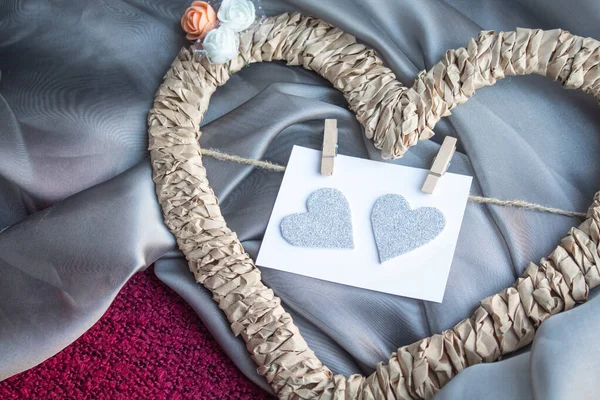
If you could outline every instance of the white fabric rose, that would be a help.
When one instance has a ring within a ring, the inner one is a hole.
[[[239,35],[231,29],[225,26],[221,26],[208,32],[203,41],[203,48],[211,64],[223,64],[238,56],[239,52]]]
[[[236,32],[240,32],[249,28],[254,22],[256,18],[255,6],[251,1],[245,0],[224,0],[218,10],[217,17],[221,24],[231,29]]]

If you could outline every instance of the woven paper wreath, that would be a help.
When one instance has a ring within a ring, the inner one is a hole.
[[[284,14],[262,20],[259,24],[242,34],[239,57],[224,65],[211,65],[204,59],[196,61],[189,49],[182,49],[158,90],[149,118],[150,147],[158,198],[163,210],[166,223],[175,236],[197,281],[211,291],[214,299],[227,316],[235,335],[241,335],[258,368],[281,399],[396,399],[429,398],[467,366],[495,360],[530,343],[538,326],[549,317],[587,300],[589,289],[600,284],[598,243],[600,239],[600,192],[596,194],[585,221],[577,228],[573,228],[556,249],[538,265],[531,263],[514,285],[482,301],[471,317],[460,322],[453,328],[399,349],[369,377],[335,375],[316,358],[272,291],[261,282],[261,274],[244,250],[235,233],[228,229],[202,164],[199,128],[213,92],[248,62],[282,60],[317,72],[342,91],[365,131],[386,158],[399,157],[419,140],[431,138],[435,124],[453,108],[469,99],[477,88],[494,84],[496,80],[512,75],[540,74],[560,82],[567,88],[578,88],[600,100],[600,42],[558,30],[547,31],[523,29],[506,33],[483,32],[465,48],[448,51],[443,59],[428,72],[420,74],[411,88],[404,87],[373,51],[356,42],[355,38],[318,19],[295,14]]]

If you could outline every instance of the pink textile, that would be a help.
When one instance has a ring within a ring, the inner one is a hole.
[[[159,281],[150,269],[133,277],[125,286],[101,320],[73,344],[35,368],[0,382],[0,399],[109,399],[113,400],[142,398],[163,399],[267,399],[267,395],[243,375],[227,357],[194,312],[180,297]]]

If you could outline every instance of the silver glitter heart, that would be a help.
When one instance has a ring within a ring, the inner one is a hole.
[[[381,263],[416,249],[430,242],[442,232],[446,223],[445,217],[439,209],[431,207],[423,207],[412,210],[408,202],[403,196],[395,194],[388,194],[379,198],[374,205],[371,215],[372,225]]]
[[[339,190],[331,188],[323,188],[313,192],[307,199],[307,213],[301,213],[289,215],[283,218],[280,225],[282,236],[286,241],[295,246],[311,248],[332,248],[343,249],[354,248],[353,239],[351,213],[349,205],[345,197]]]

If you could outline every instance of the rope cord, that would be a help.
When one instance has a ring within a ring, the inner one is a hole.
[[[522,200],[503,200],[494,198],[470,195],[467,201],[483,204],[490,204],[507,207],[512,207],[564,216],[571,217],[585,218],[587,214],[580,212],[564,210],[539,204],[527,202]],[[219,150],[210,148],[208,149],[203,148],[201,151],[203,155],[222,161],[232,162],[252,166],[258,168],[275,172],[284,172],[287,167],[267,161],[252,159],[226,153]]]

